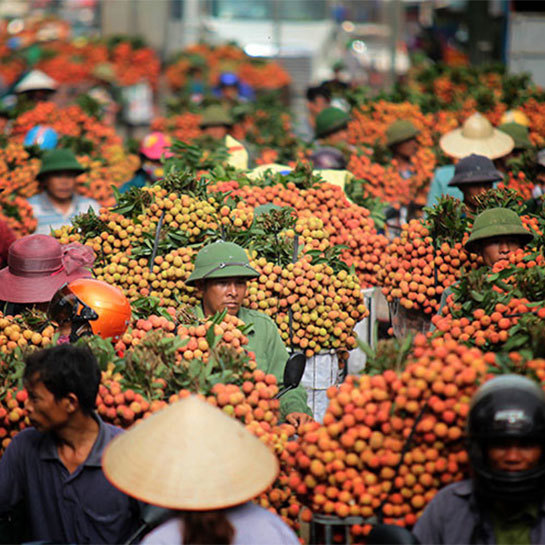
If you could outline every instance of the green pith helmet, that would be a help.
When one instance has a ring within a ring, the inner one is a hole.
[[[216,104],[217,105],[212,105],[206,108],[203,112],[202,118],[200,123],[200,127],[202,128],[214,126],[227,126],[229,127],[233,125],[233,119],[223,106]]]
[[[72,150],[64,148],[50,150],[42,156],[42,162],[40,170],[38,174],[38,178],[47,173],[59,171],[74,171],[75,174],[78,175],[85,171],[84,167],[79,163]]]
[[[408,140],[417,136],[420,131],[415,127],[411,121],[407,120],[398,120],[393,123],[389,125],[386,131],[387,145],[389,146]]]
[[[321,111],[316,118],[316,135],[318,138],[322,138],[341,129],[345,128],[350,120],[350,116],[341,109],[333,107],[328,107]]]
[[[515,141],[514,149],[527,149],[533,147],[533,145],[529,138],[529,134],[528,127],[522,125],[518,123],[512,122],[508,122],[510,123],[505,123],[499,126],[497,129],[509,135]]]
[[[469,251],[475,251],[476,242],[486,239],[502,236],[520,238],[522,244],[525,245],[532,241],[534,236],[523,227],[521,220],[517,213],[509,209],[499,207],[486,210],[476,217],[470,236],[464,247]]]
[[[260,205],[254,209],[254,218],[256,218],[264,214],[266,214],[272,211],[277,211],[282,210],[283,207],[280,206],[273,203],[266,203],[261,205]]]
[[[190,276],[186,282],[187,285],[193,285],[198,280],[217,278],[243,277],[252,278],[260,276],[258,272],[250,266],[247,254],[243,248],[234,243],[219,241],[211,244],[201,249],[196,256],[194,269]]]

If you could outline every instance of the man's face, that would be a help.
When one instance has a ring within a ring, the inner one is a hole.
[[[51,391],[49,391],[39,377],[34,376],[33,379],[25,383],[25,387],[28,393],[28,397],[25,403],[25,408],[27,409],[31,423],[38,431],[44,432],[61,428],[66,424],[70,415],[69,407],[71,404],[70,398],[64,398],[57,400]]]
[[[242,277],[227,277],[229,278],[209,279],[200,285],[202,292],[202,303],[205,316],[209,316],[227,309],[228,314],[237,315],[239,311],[246,293],[247,283],[247,279]]]
[[[213,126],[208,126],[203,128],[203,133],[209,136],[215,140],[223,140],[228,133],[228,128],[224,125],[217,125]]]
[[[415,137],[410,139],[406,140],[395,145],[393,149],[394,154],[400,156],[404,159],[409,160],[415,155],[418,150],[418,143]]]
[[[331,145],[336,145],[348,142],[348,130],[345,126],[345,128],[340,129],[331,134],[324,138],[324,141]]]
[[[318,96],[312,101],[307,102],[309,112],[312,118],[315,118],[319,113],[330,105],[328,100],[322,96]]]
[[[529,470],[537,466],[541,457],[542,449],[539,444],[532,442],[524,442],[517,440],[510,440],[497,443],[488,447],[488,457],[491,468],[498,471],[512,472],[525,471]]]
[[[48,194],[54,199],[60,201],[70,201],[73,197],[76,185],[77,173],[73,171],[58,171],[47,175],[44,178],[44,185]]]
[[[505,236],[498,236],[485,239],[481,242],[481,253],[484,263],[490,267],[491,267],[498,261],[504,259],[508,259],[511,254],[522,247],[520,238]]]
[[[226,85],[221,88],[221,93],[223,97],[229,100],[234,100],[238,99],[239,94],[239,90],[237,85]]]
[[[490,189],[492,189],[493,185],[491,182],[478,182],[474,183],[462,185],[458,188],[462,191],[464,198],[464,203],[470,208],[474,209],[477,205],[475,197],[479,196],[483,194]]]

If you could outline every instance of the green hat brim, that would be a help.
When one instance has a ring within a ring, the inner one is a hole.
[[[195,268],[186,282],[186,285],[193,286],[196,281],[200,280],[237,277],[254,278],[261,276],[256,270],[249,265],[232,265],[226,264],[225,266],[219,267],[211,272],[209,267],[203,267]]]
[[[528,244],[534,239],[534,235],[529,232],[522,226],[506,224],[494,224],[482,228],[472,233],[465,244],[465,249],[471,252],[475,252],[476,243],[488,239],[504,236],[510,236],[520,238],[524,245]]]
[[[77,167],[73,162],[68,162],[64,164],[62,163],[58,163],[54,165],[47,166],[39,171],[37,178],[39,179],[45,174],[58,171],[73,171],[77,176],[87,171],[79,163]]]
[[[316,136],[319,138],[323,138],[332,134],[339,130],[346,128],[348,124],[349,119],[339,119],[337,122],[333,123],[326,128],[317,133]]]
[[[387,146],[391,146],[411,139],[416,137],[421,132],[417,129],[411,131],[407,131],[406,133],[402,133],[393,136],[387,140]]]

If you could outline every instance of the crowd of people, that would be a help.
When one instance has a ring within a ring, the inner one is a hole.
[[[143,538],[143,544],[200,543],[298,543],[297,537],[279,518],[249,501],[268,487],[278,474],[278,461],[269,449],[237,422],[194,397],[177,402],[127,432],[103,422],[94,409],[101,374],[94,354],[76,342],[88,333],[116,339],[127,329],[132,307],[119,288],[91,278],[95,254],[90,247],[75,243],[62,246],[50,233],[91,209],[98,213],[101,205],[76,193],[76,179],[84,170],[71,149],[57,148],[54,136],[33,132],[28,138],[44,148],[39,175],[40,193],[28,199],[38,223],[36,233],[17,240],[7,225],[0,222],[0,298],[4,314],[14,315],[33,308],[45,311],[58,332],[58,345],[26,356],[23,380],[28,396],[26,403],[31,426],[13,439],[0,460],[0,542],[97,543],[123,543],[140,531],[144,512],[152,505],[167,509],[168,520]],[[444,488],[428,506],[413,531],[420,543],[541,543],[545,540],[543,482],[545,475],[545,396],[530,380],[507,375],[483,385],[473,399],[468,420],[468,448],[473,478]],[[247,324],[248,350],[254,353],[257,367],[281,380],[289,356],[274,322],[266,314],[243,307],[248,281],[259,276],[242,247],[230,242],[215,242],[200,249],[187,284],[196,288],[200,300],[192,312],[201,320],[225,310]],[[483,115],[473,114],[459,128],[443,136],[439,145],[454,163],[436,169],[428,197],[430,207],[444,194],[463,200],[468,215],[476,213],[477,198],[503,179],[509,163],[530,146],[526,125],[506,122],[495,129]],[[348,130],[351,115],[343,102],[335,102],[332,94],[348,90],[337,69],[332,80],[307,90],[308,115],[299,128],[299,136],[315,144],[311,157],[315,169],[345,171],[351,149]],[[480,256],[487,268],[529,243],[534,237],[524,228],[519,216],[509,209],[493,208],[476,216],[465,248]],[[254,92],[233,73],[222,73],[216,88],[208,90],[198,66],[191,73],[188,84],[193,102],[210,92],[218,101],[203,108],[200,128],[207,137],[220,143],[230,136],[234,123],[229,107],[254,99]],[[172,155],[170,138],[159,131],[144,136],[139,147],[141,165],[134,177],[120,188],[120,193],[152,184],[162,177],[164,160]],[[398,119],[387,128],[387,145],[403,179],[411,178],[418,130],[410,120]],[[281,418],[298,429],[313,418],[304,388],[297,386],[280,399]],[[25,101],[48,100],[58,84],[43,74],[33,71],[13,89]],[[545,157],[541,151],[535,159],[541,169],[529,207],[541,207],[545,174]],[[402,208],[396,220],[403,224],[413,212]],[[446,289],[440,306],[445,305],[452,290]]]

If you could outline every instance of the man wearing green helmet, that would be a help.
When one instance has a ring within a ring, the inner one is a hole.
[[[520,218],[517,213],[510,209],[497,207],[483,211],[475,219],[470,236],[465,244],[465,250],[481,256],[486,266],[492,268],[495,263],[503,259],[508,259],[511,254],[517,250],[524,247],[533,240],[534,236],[529,231],[525,229]],[[452,289],[449,287],[443,292],[439,310],[439,314],[445,305],[448,296],[452,293]]]
[[[279,384],[283,379],[284,368],[289,356],[273,320],[263,313],[248,309],[242,306],[246,291],[248,279],[258,277],[259,273],[251,267],[245,250],[236,244],[229,242],[215,242],[201,249],[196,257],[194,270],[187,281],[187,285],[198,287],[202,302],[193,309],[199,319],[213,315],[226,309],[229,314],[235,315],[247,325],[251,326],[247,334],[249,340],[247,349],[255,354],[258,367],[267,373],[275,375]],[[300,386],[282,396],[280,403],[281,414],[288,423],[298,426],[312,419],[312,414],[306,403],[306,391]]]

